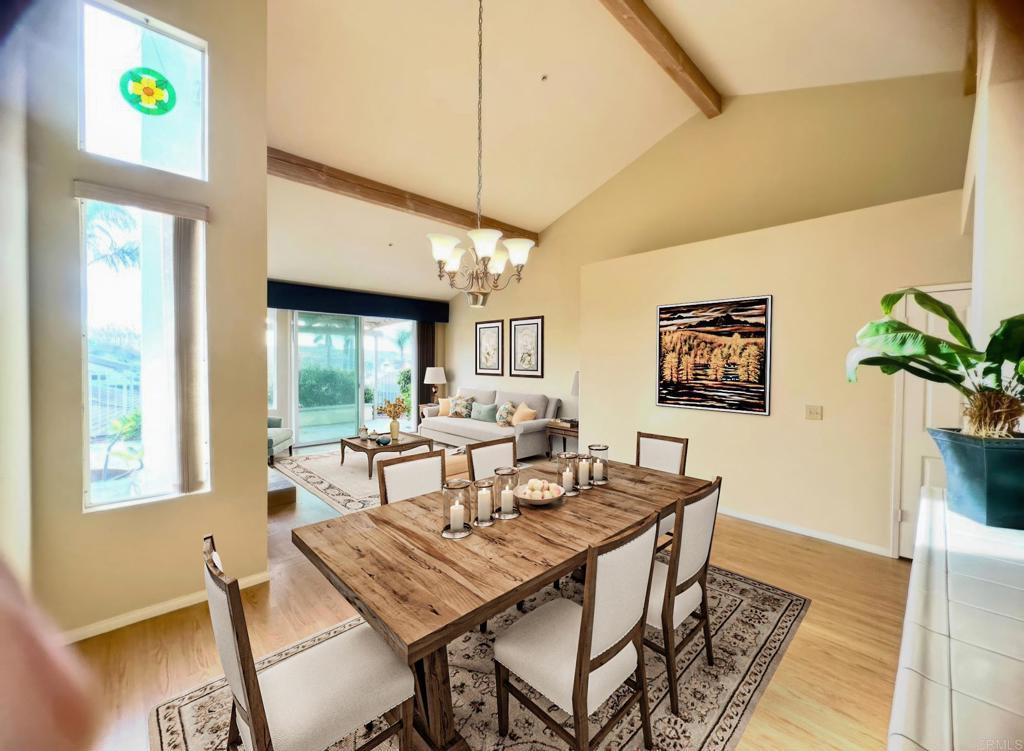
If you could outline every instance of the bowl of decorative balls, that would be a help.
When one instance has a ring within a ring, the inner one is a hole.
[[[531,479],[526,483],[516,487],[514,493],[521,503],[532,506],[544,506],[553,504],[561,500],[565,493],[564,488],[553,482],[541,479]]]

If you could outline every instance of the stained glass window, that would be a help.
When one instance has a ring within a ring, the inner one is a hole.
[[[200,179],[206,179],[206,59],[205,42],[116,4],[84,1],[82,8],[82,86],[82,148],[91,153]]]

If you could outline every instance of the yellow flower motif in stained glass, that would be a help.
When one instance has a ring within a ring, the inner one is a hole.
[[[129,86],[129,91],[134,94],[140,97],[140,102],[143,106],[150,107],[156,107],[157,101],[164,102],[167,98],[167,91],[159,87],[155,79],[145,75],[140,81],[130,81]]]
[[[160,73],[154,69],[143,67],[138,67],[126,71],[122,76],[120,82],[121,93],[126,102],[141,113],[151,115],[162,115],[172,110],[176,101],[176,95],[173,85]]]

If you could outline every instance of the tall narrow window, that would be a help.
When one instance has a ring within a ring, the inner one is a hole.
[[[82,35],[81,147],[91,153],[200,179],[206,179],[206,42],[118,4],[104,0],[82,0]]]
[[[81,200],[85,275],[85,347],[87,359],[87,460],[86,507],[164,497],[203,489],[208,481],[208,450],[203,222],[100,200]]]

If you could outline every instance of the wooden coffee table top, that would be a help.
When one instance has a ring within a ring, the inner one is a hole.
[[[369,452],[405,449],[429,444],[432,440],[415,434],[400,433],[398,440],[392,440],[388,445],[378,445],[375,440],[363,439],[358,437],[344,438],[340,440],[349,448],[360,451]]]

